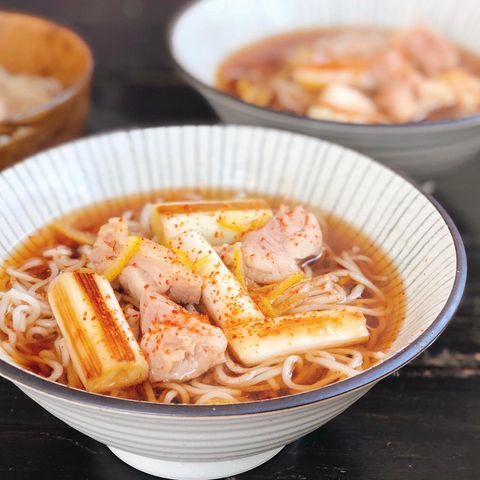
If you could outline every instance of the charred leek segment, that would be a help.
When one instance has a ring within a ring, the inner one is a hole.
[[[153,207],[151,217],[152,230],[160,243],[170,247],[171,240],[183,232],[191,230],[200,232],[212,246],[235,242],[243,233],[262,227],[272,216],[272,212],[265,201],[260,199],[249,199],[245,200],[186,202],[177,202],[158,204]]]
[[[227,334],[230,321],[245,323],[265,318],[243,287],[222,261],[212,247],[202,235],[195,231],[188,231],[173,239],[172,247],[185,253],[195,267],[195,271],[202,277],[203,284],[202,293],[202,301],[210,316]]]
[[[48,292],[48,299],[59,327],[66,341],[74,368],[87,391],[101,393],[138,384],[144,382],[148,376],[148,365],[126,321],[110,284],[103,276],[90,272],[68,272],[62,274],[53,281]]]
[[[241,323],[231,326],[228,332],[229,343],[241,361],[247,366],[254,365],[273,357],[305,352],[310,350],[336,347],[362,343],[368,340],[369,334],[363,314],[347,310],[325,310],[265,319],[254,322],[247,325]]]

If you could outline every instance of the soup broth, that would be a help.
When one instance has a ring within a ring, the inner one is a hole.
[[[290,32],[266,38],[246,46],[228,56],[219,66],[216,78],[216,88],[255,105],[323,120],[357,123],[400,123],[452,119],[480,112],[480,57],[474,53],[452,44],[426,27],[420,26],[403,31],[370,26],[345,26]],[[421,57],[429,59],[439,59],[440,65],[434,60],[422,63]]]
[[[301,353],[283,358],[274,358],[259,365],[248,367],[240,363],[229,348],[226,362],[187,382],[146,382],[123,389],[113,389],[105,394],[129,399],[167,403],[230,403],[269,399],[313,389],[347,378],[350,371],[359,372],[382,360],[387,353],[403,320],[405,303],[403,283],[400,275],[386,253],[361,232],[334,216],[306,206],[320,221],[327,251],[322,258],[306,267],[306,274],[318,278],[331,271],[359,271],[359,275],[375,285],[371,288],[357,287],[358,297],[351,303],[364,312],[370,336],[366,343],[329,349],[319,353]],[[0,299],[0,310],[4,309],[0,333],[0,341],[5,350],[18,364],[37,374],[76,388],[84,388],[76,373],[61,341],[61,334],[46,303],[46,295],[53,269],[74,270],[87,266],[86,248],[59,231],[54,225],[48,225],[37,232],[16,248],[0,270],[3,295]],[[240,192],[220,190],[179,189],[151,192],[140,195],[113,199],[72,212],[58,221],[94,235],[109,218],[119,216],[128,220],[130,230],[148,236],[149,202],[206,199],[228,199],[238,197]],[[17,323],[11,318],[12,308],[22,303],[21,297],[7,307],[7,296],[10,289],[34,296],[36,300],[27,305],[40,304],[36,319],[29,319],[33,309],[27,310],[27,318]],[[138,321],[138,308],[120,286],[116,285],[115,290],[126,318],[135,332],[134,320]],[[274,210],[282,204],[295,205],[295,200],[262,196]],[[354,296],[349,275],[338,281]],[[328,368],[330,360],[342,364],[345,371]],[[296,296],[293,290],[286,300]]]

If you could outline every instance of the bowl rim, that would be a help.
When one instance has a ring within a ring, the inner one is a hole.
[[[225,130],[232,127],[241,129],[246,128],[276,132],[282,135],[294,135],[334,145],[339,148],[353,153],[367,160],[378,164],[395,175],[402,177],[408,184],[435,207],[450,231],[456,256],[456,272],[452,289],[443,308],[429,326],[411,343],[392,356],[355,376],[321,388],[272,399],[233,404],[217,405],[194,405],[162,404],[143,401],[124,399],[92,393],[63,385],[52,381],[9,363],[0,358],[0,375],[20,386],[24,387],[28,390],[36,390],[45,396],[54,397],[66,402],[80,403],[88,407],[120,411],[124,414],[156,415],[185,418],[227,417],[272,412],[288,409],[304,407],[321,401],[335,398],[373,385],[380,380],[400,369],[420,354],[434,342],[446,327],[460,304],[466,282],[467,272],[467,260],[463,241],[455,224],[443,207],[433,198],[424,192],[410,179],[381,164],[367,156],[347,148],[303,134],[287,132],[272,128],[238,125],[196,125],[180,125],[192,128],[205,127]],[[174,125],[142,128],[130,128],[98,133],[46,150],[46,152],[60,148],[68,148],[74,144],[113,135],[127,135],[134,131],[157,130],[175,127]],[[40,153],[20,162],[25,167],[33,167]],[[0,174],[18,168],[18,164],[5,169]]]
[[[72,36],[74,40],[83,47],[87,55],[87,64],[85,69],[79,77],[69,86],[63,89],[49,101],[38,106],[23,113],[13,115],[0,122],[0,129],[14,129],[31,125],[37,123],[37,116],[49,111],[71,99],[89,83],[91,79],[95,65],[94,57],[91,49],[87,42],[74,30],[61,23],[49,19],[40,15],[35,15],[13,9],[0,9],[0,15],[5,15],[38,20],[67,32]]]
[[[412,122],[397,124],[377,124],[355,123],[317,119],[289,112],[275,110],[269,107],[260,107],[245,101],[229,93],[223,91],[199,79],[188,71],[174,53],[174,43],[173,39],[175,31],[181,19],[187,12],[203,2],[217,0],[190,0],[187,4],[183,5],[172,17],[167,26],[165,34],[170,58],[175,67],[187,81],[200,91],[205,90],[232,105],[244,110],[251,110],[251,114],[267,114],[290,123],[297,123],[301,122],[313,128],[321,126],[346,130],[352,130],[356,133],[373,134],[373,135],[393,133],[424,133],[424,130],[436,130],[443,131],[447,129],[467,127],[480,124],[480,113],[452,119],[446,119],[422,122]]]

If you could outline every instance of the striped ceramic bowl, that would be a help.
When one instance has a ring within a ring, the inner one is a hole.
[[[480,115],[455,120],[399,125],[363,125],[317,120],[254,106],[214,89],[215,74],[219,64],[231,52],[247,44],[268,36],[288,31],[326,26],[369,24],[390,27],[404,27],[423,21],[464,47],[480,52],[480,11],[477,0],[341,0],[329,1],[307,0],[245,0],[234,2],[227,0],[203,0],[191,3],[173,22],[169,36],[171,53],[177,65],[191,84],[202,93],[225,122],[267,126],[308,134],[340,144],[364,153],[388,165],[412,174],[427,175],[435,171],[451,167],[473,157],[480,149]]]
[[[357,153],[316,139],[290,133],[252,127],[202,127],[161,128],[127,131],[93,137],[42,153],[0,174],[2,198],[0,205],[0,257],[5,258],[8,252],[35,230],[56,217],[77,208],[113,197],[169,187],[220,187],[252,190],[260,193],[283,194],[321,208],[360,229],[388,253],[399,271],[406,288],[406,309],[399,333],[384,362],[352,378],[318,390],[276,399],[235,405],[203,406],[150,404],[91,394],[54,383],[19,368],[6,359],[0,360],[0,374],[12,381],[32,399],[74,428],[109,446],[116,455],[139,470],[169,478],[196,479],[229,476],[255,467],[279,452],[283,446],[314,430],[340,413],[363,395],[378,381],[401,367],[425,349],[442,332],[458,305],[465,284],[466,266],[463,245],[456,228],[441,207],[397,174]]]

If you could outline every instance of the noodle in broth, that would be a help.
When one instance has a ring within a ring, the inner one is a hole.
[[[403,315],[403,287],[394,266],[368,239],[338,219],[327,216],[321,227],[327,243],[320,258],[303,266],[304,278],[279,295],[272,304],[280,315],[312,311],[343,309],[356,311],[365,314],[370,335],[368,343],[272,358],[252,367],[243,366],[227,351],[226,361],[194,379],[184,382],[151,382],[108,392],[111,396],[152,402],[198,404],[245,402],[272,398],[312,390],[354,376],[383,359],[395,335]],[[80,245],[59,235],[50,227],[46,227],[15,252],[5,265],[2,282],[4,288],[0,295],[0,344],[7,354],[19,365],[50,380],[80,389],[84,388],[73,367],[65,341],[60,332],[47,299],[47,290],[52,280],[62,272],[75,271],[89,266],[89,245]],[[233,192],[201,191],[160,192],[114,201],[79,211],[67,217],[69,223],[95,233],[105,219],[119,213],[128,221],[129,231],[151,238],[149,220],[152,200],[161,197],[165,202],[176,199],[229,198]],[[117,287],[115,292],[127,321],[137,337],[140,312],[133,299]],[[269,202],[274,208],[282,199],[269,198]],[[95,224],[88,223],[94,210],[96,219]],[[187,305],[187,309],[195,310],[194,305]],[[383,262],[377,263],[376,258],[383,258]],[[250,293],[255,299],[255,290]]]

